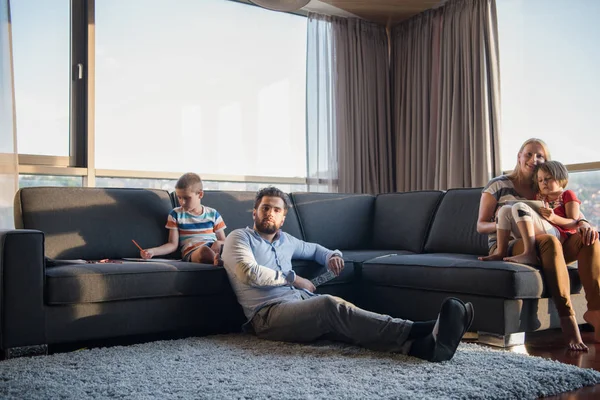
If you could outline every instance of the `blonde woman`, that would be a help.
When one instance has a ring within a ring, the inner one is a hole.
[[[543,234],[535,236],[535,244],[546,281],[560,317],[561,327],[569,349],[579,351],[588,351],[587,346],[583,343],[570,298],[570,284],[566,264],[578,260],[578,271],[586,294],[587,308],[584,318],[595,329],[595,341],[600,343],[600,243],[598,239],[598,231],[592,227],[587,220],[580,218],[576,224],[577,234],[572,235],[562,243],[555,235]],[[517,155],[517,163],[512,173],[494,178],[484,187],[481,197],[477,225],[478,233],[488,234],[489,253],[494,256],[497,247],[496,232],[496,214],[499,203],[517,200],[533,200],[537,197],[533,178],[536,166],[550,159],[550,152],[547,146],[541,139],[531,138],[524,142]],[[518,238],[512,249],[514,254],[521,254],[524,250],[524,241]]]

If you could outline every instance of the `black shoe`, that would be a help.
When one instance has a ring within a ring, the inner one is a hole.
[[[465,303],[456,298],[446,298],[442,304],[439,315],[432,333],[423,338],[415,340],[411,346],[409,354],[432,362],[438,362],[450,360],[454,355],[462,337],[472,324],[474,316],[474,310],[471,303]]]
[[[471,325],[474,317],[474,310],[471,303],[466,304],[457,298],[448,298],[443,302],[438,319],[438,331],[435,346],[432,357],[429,361],[438,362],[450,360],[454,355],[462,337]]]

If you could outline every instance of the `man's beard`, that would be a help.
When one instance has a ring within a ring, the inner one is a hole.
[[[256,230],[260,233],[267,234],[271,234],[275,233],[279,230],[280,226],[276,226],[278,225],[274,222],[271,222],[267,219],[264,219],[261,221],[256,220],[255,223]]]

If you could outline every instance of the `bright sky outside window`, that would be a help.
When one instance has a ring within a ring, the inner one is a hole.
[[[70,0],[18,0],[9,2],[11,9],[16,113],[17,143],[18,152],[24,154],[63,156],[69,156],[69,130],[70,32]]]
[[[306,18],[223,0],[183,0],[175,3],[153,0],[103,0],[96,3],[96,168],[165,171],[192,171],[196,173],[306,177],[305,103]]]
[[[516,154],[522,142],[531,137],[539,137],[548,143],[552,153],[552,158],[567,164],[599,161],[600,134],[598,126],[597,115],[600,108],[600,45],[600,25],[597,21],[600,10],[600,1],[594,0],[503,0],[496,2],[498,14],[502,109],[502,130],[501,145],[503,170],[511,170],[516,163]]]

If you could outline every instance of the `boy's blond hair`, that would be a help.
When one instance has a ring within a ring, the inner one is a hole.
[[[180,189],[184,190],[189,188],[195,192],[198,193],[203,191],[203,185],[202,180],[198,174],[194,173],[186,173],[180,177],[177,182],[175,186],[176,189]]]
[[[537,189],[539,192],[539,188],[537,175],[540,170],[548,174],[558,182],[560,186],[564,189],[567,185],[569,176],[567,168],[561,163],[557,161],[547,161],[544,163],[538,164],[534,172],[534,182]]]

